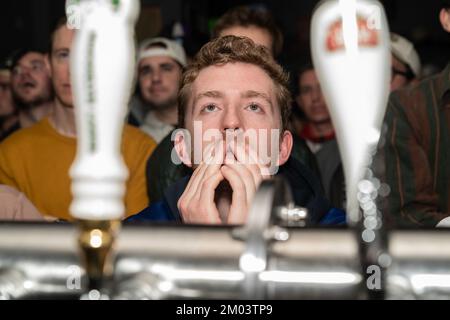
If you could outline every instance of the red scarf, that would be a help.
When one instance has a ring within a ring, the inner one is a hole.
[[[312,127],[309,123],[306,123],[303,127],[299,134],[301,138],[316,143],[321,143],[335,139],[335,133],[334,131],[331,133],[327,135],[323,136],[315,136],[313,132]]]

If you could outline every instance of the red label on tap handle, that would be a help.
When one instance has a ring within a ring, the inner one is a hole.
[[[379,37],[377,29],[372,27],[369,22],[369,19],[361,17],[357,17],[358,37],[358,45],[361,47],[376,47],[379,43]],[[327,50],[332,52],[345,49],[345,46],[343,32],[343,27],[342,18],[330,25],[327,31],[326,42],[326,46]]]

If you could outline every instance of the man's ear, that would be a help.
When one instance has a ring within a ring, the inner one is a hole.
[[[281,166],[286,163],[289,158],[290,157],[293,146],[293,138],[292,134],[289,130],[285,130],[283,133],[280,143],[280,150],[278,162],[278,166]]]
[[[191,141],[189,132],[185,129],[181,130],[176,130],[174,140],[174,147],[177,154],[179,158],[183,163],[184,164],[189,167],[192,168],[191,154]]]
[[[442,8],[439,15],[440,20],[441,24],[445,31],[450,32],[450,10],[446,8]]]

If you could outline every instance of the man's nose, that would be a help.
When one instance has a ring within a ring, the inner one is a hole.
[[[19,80],[21,83],[26,82],[32,81],[33,79],[31,75],[30,70],[28,68],[24,68],[20,74],[19,76]]]
[[[160,70],[154,70],[156,71],[152,72],[151,76],[152,78],[152,82],[161,82],[161,80],[162,74]]]
[[[312,91],[312,99],[315,101],[321,100],[322,98],[322,92],[320,86],[315,87]]]
[[[240,117],[240,116],[235,108],[226,108],[224,115],[223,122],[223,129],[224,131],[229,130],[236,130],[241,128],[242,127],[242,123]]]

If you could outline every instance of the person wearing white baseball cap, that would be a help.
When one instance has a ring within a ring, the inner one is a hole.
[[[421,64],[419,56],[412,43],[405,38],[395,33],[391,33],[392,68],[391,91],[397,90],[419,79],[421,75]]]
[[[139,128],[155,139],[158,143],[170,132],[174,129],[178,122],[178,104],[177,99],[179,88],[179,84],[183,69],[187,64],[186,54],[182,46],[175,41],[159,37],[146,40],[141,44],[138,54],[138,81],[140,96],[142,100],[149,110],[144,119],[144,123]]]

